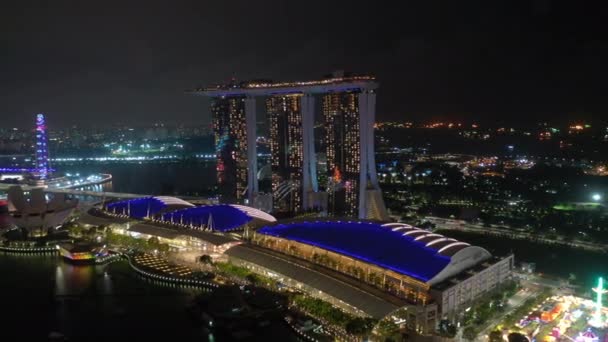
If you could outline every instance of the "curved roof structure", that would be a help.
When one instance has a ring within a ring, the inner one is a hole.
[[[161,216],[161,220],[166,222],[179,223],[186,225],[199,226],[204,226],[209,229],[220,231],[228,231],[237,229],[253,219],[244,211],[238,209],[231,205],[206,205],[183,209],[165,213]]]
[[[129,216],[134,218],[141,219],[145,217],[153,216],[165,212],[190,207],[194,207],[194,205],[179,198],[166,196],[158,196],[154,197],[147,197],[132,199],[107,204],[107,211],[113,211],[117,213],[124,213]]]
[[[287,239],[311,245],[367,262],[386,269],[415,278],[431,285],[441,281],[481,262],[491,257],[490,253],[484,249],[415,227],[409,225],[397,223],[381,224],[369,222],[346,222],[342,221],[330,222],[315,221],[271,226],[260,229],[258,233]]]
[[[265,212],[255,208],[247,206],[241,205],[231,204],[230,206],[245,212],[246,214],[255,219],[257,219],[269,222],[275,222],[277,221],[275,217]]]
[[[257,219],[269,223],[276,222],[276,218],[260,210],[243,205],[229,204],[197,206],[181,199],[175,197],[163,196],[156,196],[154,197],[145,197],[110,203],[106,206],[108,211],[126,215],[138,219],[142,219],[146,217],[153,218],[156,220],[177,224],[221,231],[226,231],[235,230],[253,219]]]

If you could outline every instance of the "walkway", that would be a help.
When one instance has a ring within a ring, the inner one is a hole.
[[[535,296],[541,292],[538,290],[523,289],[519,291],[508,300],[507,307],[504,312],[493,318],[490,322],[486,323],[486,327],[482,330],[481,330],[476,339],[476,341],[483,342],[488,340],[486,336],[504,319],[504,317],[515,311],[518,308],[525,303],[526,300]]]

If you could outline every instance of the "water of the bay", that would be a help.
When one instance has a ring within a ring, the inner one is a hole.
[[[58,332],[65,335],[71,341],[98,341],[112,339],[128,339],[146,340],[161,337],[179,337],[179,341],[202,341],[209,337],[194,320],[187,315],[186,307],[191,301],[197,290],[157,285],[135,275],[123,261],[103,266],[77,266],[66,263],[57,256],[25,255],[15,255],[0,253],[0,262],[2,302],[0,335],[12,338],[6,340],[46,341],[50,332]]]
[[[112,182],[111,191],[140,194],[159,195],[206,196],[211,193],[216,181],[215,163],[208,161],[191,161],[193,162],[169,163],[117,163],[73,165],[57,165],[58,170],[65,173],[79,173],[83,175],[95,173],[108,173],[112,175]]]
[[[105,341],[109,340],[164,341],[224,341],[232,338],[204,331],[202,324],[186,311],[195,296],[205,290],[163,284],[142,278],[132,271],[124,260],[103,266],[73,265],[67,263],[57,256],[47,255],[15,255],[0,252],[0,285],[2,310],[0,310],[0,341],[46,341],[51,332],[58,332],[66,336],[69,341]],[[286,325],[273,323],[270,327],[256,333],[262,338],[272,340],[295,341],[293,334]]]

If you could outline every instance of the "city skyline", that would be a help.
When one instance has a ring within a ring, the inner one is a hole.
[[[141,340],[217,341],[281,341],[608,342],[607,269],[608,244],[608,107],[603,90],[607,73],[608,35],[602,10],[589,2],[559,3],[553,0],[456,2],[290,1],[279,0],[82,2],[26,0],[3,5],[0,14],[0,260],[4,309],[2,334],[10,340],[118,341],[137,336]]]
[[[159,121],[170,119],[181,122],[211,122],[207,104],[183,94],[192,84],[223,83],[234,77],[240,80],[260,76],[278,81],[322,76],[335,70],[364,72],[376,75],[383,87],[378,99],[378,120],[391,120],[452,117],[494,120],[523,120],[572,117],[599,118],[608,111],[600,93],[607,43],[599,14],[590,3],[563,6],[547,0],[520,4],[508,2],[496,4],[404,4],[401,10],[389,6],[367,7],[357,2],[309,3],[304,7],[276,2],[263,6],[243,2],[232,5],[190,3],[168,9],[163,3],[147,2],[143,8],[133,3],[99,7],[95,5],[28,7],[21,3],[12,3],[0,16],[7,29],[1,33],[7,52],[0,57],[2,115],[7,126],[25,126],[22,118],[32,113],[45,112],[58,127],[89,122],[96,124],[128,118],[135,123],[144,119]],[[220,19],[224,16],[235,19],[230,26]],[[355,23],[366,23],[362,30],[355,30]],[[274,27],[285,27],[279,33]]]

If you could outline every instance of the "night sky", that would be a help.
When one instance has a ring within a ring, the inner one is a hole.
[[[231,79],[268,78],[278,80],[313,79],[338,69],[376,75],[381,83],[378,98],[378,120],[419,120],[427,118],[453,118],[484,121],[534,121],[544,119],[604,118],[608,113],[606,90],[608,55],[608,35],[602,9],[591,6],[589,1],[554,2],[548,1],[365,1],[150,1],[20,1],[2,1],[0,9],[0,127],[31,125],[34,113],[46,112],[53,126],[107,124],[119,121],[131,124],[153,121],[195,123],[209,122],[208,102],[201,98],[184,95],[186,89]]]

